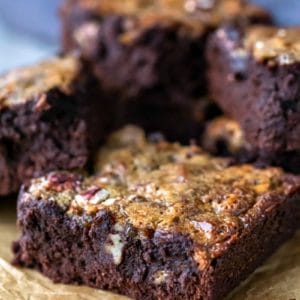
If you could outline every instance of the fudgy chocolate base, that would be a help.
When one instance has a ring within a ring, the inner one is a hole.
[[[18,206],[18,222],[22,232],[20,240],[14,244],[15,264],[36,269],[40,271],[55,282],[87,285],[96,288],[117,292],[138,299],[221,299],[242,281],[286,240],[290,237],[299,225],[300,200],[298,196],[289,199],[273,196],[265,198],[254,210],[247,230],[226,250],[225,248],[218,258],[208,262],[210,266],[201,273],[198,265],[193,258],[194,245],[189,237],[174,233],[153,234],[150,230],[144,239],[136,238],[135,229],[129,226],[122,234],[116,229],[114,217],[109,212],[99,211],[89,224],[85,225],[84,217],[78,218],[66,214],[64,210],[53,202],[46,202],[35,199],[23,199],[21,193]],[[121,251],[121,264],[116,264],[107,250],[109,244],[117,253]],[[118,248],[120,241],[125,241],[124,247]]]

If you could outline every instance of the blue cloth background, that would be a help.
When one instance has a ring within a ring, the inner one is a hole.
[[[16,66],[28,64],[48,56],[57,51],[59,47],[59,24],[57,14],[57,8],[60,0],[0,0],[0,72]],[[279,23],[287,25],[300,24],[300,0],[251,0],[254,2],[259,3],[267,7],[273,11]]]

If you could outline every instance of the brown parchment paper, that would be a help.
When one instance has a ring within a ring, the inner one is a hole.
[[[58,300],[62,299],[73,300],[92,300],[96,299],[111,300],[124,300],[128,298],[84,287],[60,285],[55,284],[35,271],[17,268],[13,267],[10,263],[12,257],[11,252],[11,242],[17,238],[17,229],[15,225],[15,201],[11,199],[5,200],[0,200],[0,300],[17,300],[21,299],[40,300]],[[292,300],[290,299],[300,300],[300,232],[298,232],[294,238],[286,244],[231,295],[227,299],[234,300]]]

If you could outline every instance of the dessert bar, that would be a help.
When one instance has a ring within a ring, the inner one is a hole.
[[[195,146],[184,147],[161,140],[151,143],[147,142],[142,131],[136,128],[129,127],[111,137],[108,143],[99,153],[96,176],[89,177],[67,172],[55,172],[31,181],[21,191],[18,204],[18,223],[21,230],[21,238],[14,244],[15,264],[37,269],[56,282],[88,285],[96,288],[114,291],[138,299],[220,299],[226,295],[253,271],[286,240],[290,237],[299,226],[300,208],[300,179],[275,168],[260,170],[249,165],[229,166],[226,159],[211,157]]]
[[[229,26],[225,26],[217,31],[211,38],[207,51],[209,66],[208,75],[212,96],[225,112],[239,122],[244,132],[246,140],[255,148],[264,153],[266,157],[272,158],[290,153],[299,152],[300,148],[300,108],[299,104],[300,96],[300,28],[281,29],[268,26],[255,26],[242,30]]]
[[[108,114],[109,100],[104,98],[100,99],[101,95],[98,86],[92,76],[86,75],[89,73],[82,70],[76,56],[70,56],[50,59],[39,64],[15,70],[0,77],[0,196],[16,192],[22,183],[32,178],[53,170],[81,168],[85,166],[91,157],[93,151],[97,148],[100,141],[104,139],[110,122]]]

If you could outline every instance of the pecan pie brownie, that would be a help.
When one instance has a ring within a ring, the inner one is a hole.
[[[299,226],[300,208],[300,179],[275,168],[260,170],[249,165],[229,166],[226,159],[213,158],[195,146],[183,146],[158,140],[154,143],[147,142],[142,131],[134,128],[128,128],[120,133],[115,134],[100,152],[97,167],[98,172],[95,176],[89,177],[67,172],[55,172],[34,180],[23,188],[19,196],[18,211],[18,223],[22,232],[19,241],[14,244],[15,262],[20,265],[37,269],[56,282],[80,284],[117,292],[139,299],[221,299],[242,281],[286,240],[290,237]]]

